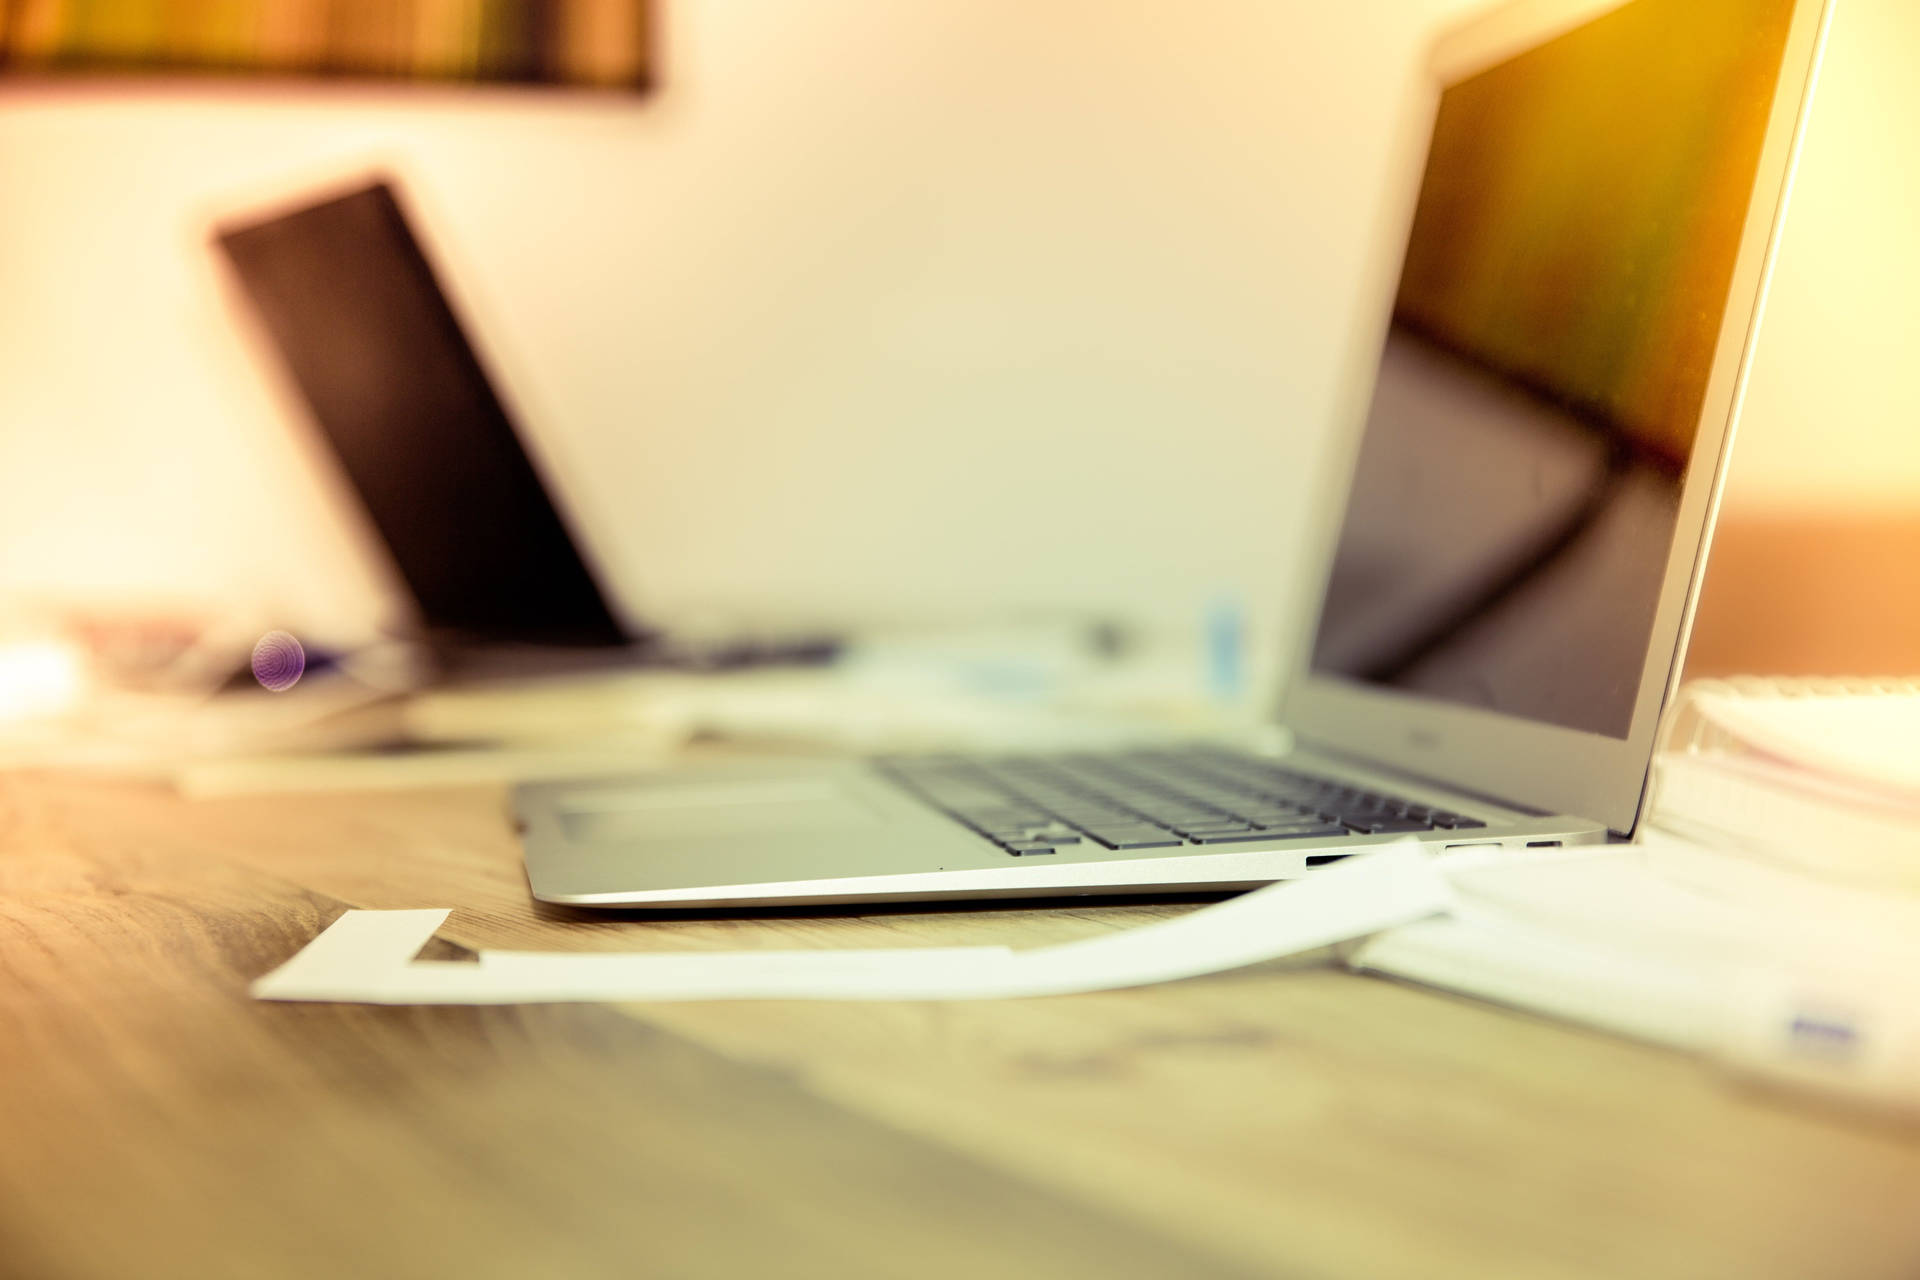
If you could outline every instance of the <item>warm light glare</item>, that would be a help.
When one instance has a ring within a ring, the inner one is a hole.
[[[83,685],[81,663],[70,649],[51,643],[0,645],[0,723],[57,715],[72,709],[79,701]]]

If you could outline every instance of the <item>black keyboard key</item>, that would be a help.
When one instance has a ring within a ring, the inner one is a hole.
[[[1270,842],[1308,838],[1315,839],[1339,839],[1349,836],[1348,829],[1338,825],[1329,824],[1310,827],[1284,830],[1274,829],[1236,833],[1212,834],[1194,837],[1193,843],[1204,845],[1231,843]]]
[[[1109,848],[1123,850],[1154,848],[1181,847],[1184,843],[1182,839],[1170,833],[1155,830],[1132,833],[1092,833],[1095,840]]]
[[[1316,821],[1304,821],[1299,823],[1276,825],[1265,829],[1265,834],[1280,838],[1291,838],[1304,835],[1346,836],[1348,828],[1338,823],[1328,823]]]
[[[1432,823],[1406,818],[1383,818],[1351,817],[1344,820],[1346,825],[1364,834],[1405,833],[1433,830]]]

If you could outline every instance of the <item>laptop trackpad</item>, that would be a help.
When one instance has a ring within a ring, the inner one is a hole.
[[[585,790],[562,795],[557,806],[568,839],[578,842],[605,842],[637,839],[710,840],[784,832],[821,832],[875,826],[883,819],[846,788],[829,779],[783,780],[741,780],[640,782],[628,787]]]

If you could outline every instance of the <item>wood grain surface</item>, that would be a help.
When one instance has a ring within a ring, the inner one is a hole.
[[[608,917],[542,909],[528,899],[502,793],[488,789],[186,802],[157,787],[13,776],[0,793],[0,1275],[1078,1275],[1910,1277],[1920,1273],[1920,1127],[1748,1091],[1682,1056],[1299,960],[1123,993],[969,1004],[769,1002],[452,1010],[252,1003],[243,985],[299,948],[344,907],[454,907],[438,946],[633,949],[1046,943],[1194,909],[1189,902]]]

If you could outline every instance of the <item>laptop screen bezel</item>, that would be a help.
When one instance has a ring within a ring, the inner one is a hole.
[[[1291,676],[1284,684],[1279,716],[1299,741],[1531,809],[1595,820],[1624,835],[1634,828],[1641,805],[1659,716],[1678,678],[1779,234],[1831,8],[1829,0],[1797,0],[1707,386],[1629,732],[1624,739],[1570,729],[1313,671],[1313,645],[1395,290],[1439,96],[1446,87],[1622,5],[1620,0],[1523,0],[1452,30],[1435,41],[1411,128],[1418,133],[1397,205],[1397,233],[1382,248],[1368,281],[1379,300],[1370,335],[1358,342],[1346,382],[1338,481],[1325,490],[1340,497],[1313,521],[1318,571],[1304,587],[1312,593],[1294,615],[1304,623],[1291,646]]]

